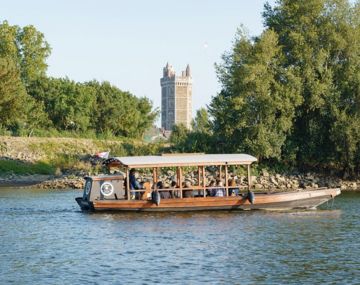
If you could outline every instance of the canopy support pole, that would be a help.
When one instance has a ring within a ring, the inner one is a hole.
[[[206,197],[206,183],[205,170],[205,166],[202,166],[202,170],[203,182],[203,197]]]
[[[201,180],[200,182],[201,178],[200,172],[201,168],[202,167],[198,166],[198,186],[201,186]]]
[[[225,165],[225,182],[226,192],[226,196],[229,196],[229,192],[228,177],[228,165]]]
[[[182,170],[180,166],[179,169],[179,180],[180,184],[179,182],[180,194],[180,198],[183,198],[183,194],[182,179]]]
[[[248,164],[247,167],[248,181],[248,189],[250,192],[251,186],[251,181],[250,168],[250,164]]]
[[[131,196],[130,198],[130,180],[129,173],[129,169],[130,168],[126,167],[126,183],[127,181],[126,185],[127,199],[128,200],[130,200]]]
[[[153,170],[153,180],[154,184],[153,187],[155,191],[157,188],[157,181],[158,183],[157,178],[157,168],[154,167]]]

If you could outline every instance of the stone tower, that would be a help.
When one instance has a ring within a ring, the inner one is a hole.
[[[192,80],[190,66],[187,64],[186,70],[182,72],[182,76],[176,76],[172,66],[167,63],[163,70],[163,76],[160,80],[162,101],[161,106],[161,127],[166,130],[171,130],[174,124],[184,124],[187,128],[191,128],[192,110]]]

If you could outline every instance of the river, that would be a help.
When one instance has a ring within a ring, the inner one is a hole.
[[[337,197],[334,202],[312,211],[271,212],[259,211],[233,212],[167,213],[136,213],[130,214],[110,213],[90,214],[80,212],[74,198],[82,193],[75,190],[48,190],[0,188],[0,241],[0,284],[198,284],[202,283],[217,284],[360,284],[360,193],[344,193]]]

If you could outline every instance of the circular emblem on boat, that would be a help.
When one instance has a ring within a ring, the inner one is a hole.
[[[114,189],[113,185],[109,182],[104,182],[101,186],[101,190],[100,188],[101,193],[105,196],[109,196],[113,194],[114,190]]]
[[[90,180],[87,180],[85,186],[85,193],[87,196],[90,192],[91,188],[91,184],[92,184]]]

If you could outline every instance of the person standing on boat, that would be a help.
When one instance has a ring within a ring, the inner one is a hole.
[[[133,167],[130,171],[129,176],[130,185],[130,190],[135,190],[142,189],[142,188],[136,178],[136,171]],[[136,197],[136,192],[134,191],[130,191],[130,197],[131,199],[135,199]]]

